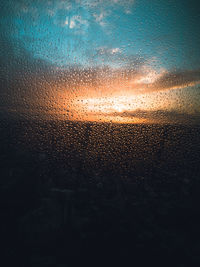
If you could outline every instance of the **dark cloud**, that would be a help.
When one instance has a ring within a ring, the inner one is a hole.
[[[179,88],[197,84],[200,83],[200,71],[199,69],[197,70],[188,70],[169,72],[163,75],[150,86],[149,85],[149,90],[159,90],[159,89],[163,90],[168,89]]]
[[[200,112],[196,111],[195,113],[191,114],[186,113],[184,112],[180,112],[173,110],[174,111],[160,110],[151,111],[147,110],[135,110],[137,111],[123,112],[116,112],[108,115],[119,116],[125,118],[134,118],[147,120],[147,122],[156,123],[160,123],[187,124],[187,125],[192,124],[199,124],[200,122]]]

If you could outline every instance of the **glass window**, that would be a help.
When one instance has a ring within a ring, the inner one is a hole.
[[[155,255],[175,255],[177,265],[183,266],[189,260],[188,266],[192,266],[192,261],[199,261],[199,213],[200,141],[200,56],[199,5],[196,1],[162,0],[34,0],[9,0],[0,2],[0,163],[0,200],[2,207],[1,233],[4,244],[4,254],[11,266],[19,262],[24,266],[41,266],[61,262],[67,266],[76,266],[81,258],[90,263],[94,257],[100,265],[104,257],[99,256],[98,252],[108,256],[117,263],[117,258],[128,259],[132,250],[136,258],[147,264],[147,257],[139,256],[148,251],[150,262]],[[165,262],[169,265],[169,256]],[[183,258],[178,262],[178,255]],[[127,244],[132,241],[132,247]],[[97,252],[93,243],[98,247]]]

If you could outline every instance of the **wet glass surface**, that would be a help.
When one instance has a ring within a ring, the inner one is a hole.
[[[99,0],[49,1],[9,0],[0,3],[0,150],[0,194],[1,216],[0,230],[5,266],[78,266],[86,264],[90,266],[114,265],[118,263],[125,265],[131,264],[163,266],[192,266],[200,262],[200,234],[199,230],[200,214],[200,84],[200,60],[199,5],[194,1]]]

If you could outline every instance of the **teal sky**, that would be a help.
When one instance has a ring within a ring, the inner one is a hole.
[[[40,1],[12,1],[10,0],[8,4],[16,11],[12,18],[4,16],[5,20],[12,20],[12,27],[10,37],[14,40],[20,40],[33,57],[41,58],[59,66],[66,66],[70,64],[97,65],[106,64],[116,66],[121,66],[137,59],[142,61],[145,60],[158,67],[170,69],[186,69],[199,68],[200,62],[200,34],[198,28],[199,20],[198,6],[191,1],[170,1],[156,0],[152,1],[142,0],[113,0],[109,1],[101,0],[96,1],[88,0],[62,1],[58,0]]]

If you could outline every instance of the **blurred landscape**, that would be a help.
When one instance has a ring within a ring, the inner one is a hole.
[[[146,266],[149,262],[157,266],[197,266],[200,262],[200,231],[199,227],[200,219],[200,129],[199,125],[141,124],[86,123],[82,122],[58,121],[37,121],[14,119],[1,119],[0,128],[0,150],[1,174],[0,178],[1,228],[2,255],[7,266],[77,266],[81,264],[89,266],[114,266],[118,263],[125,266]]]
[[[186,267],[200,266],[200,45],[200,1],[94,0],[8,0],[0,2],[0,208],[0,267],[99,267],[131,266]]]

